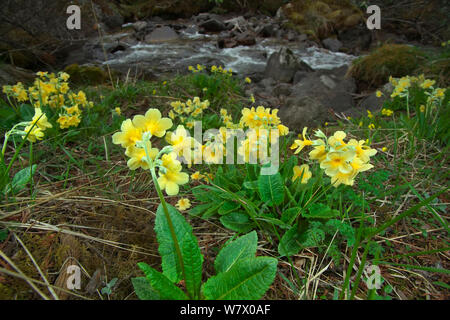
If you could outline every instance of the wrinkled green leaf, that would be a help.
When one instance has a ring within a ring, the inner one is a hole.
[[[234,212],[229,214],[228,214],[221,217],[220,220],[221,222],[225,227],[237,232],[244,233],[245,233],[253,229],[255,225],[254,222],[252,222],[247,214],[240,212]]]
[[[162,264],[163,274],[174,283],[178,283],[182,278],[182,273],[181,266],[172,237],[169,227],[162,205],[160,204],[157,210],[155,222],[155,229],[159,245],[158,250],[162,259]],[[168,209],[179,245],[181,251],[188,234],[192,234],[192,227],[188,224],[183,216],[179,213],[177,209],[167,203]]]
[[[309,206],[308,211],[309,212],[303,211],[301,215],[305,218],[310,219],[329,219],[334,218],[339,216],[339,211],[331,208],[321,203],[314,203]]]
[[[152,288],[149,280],[145,277],[137,277],[131,279],[132,284],[136,294],[140,300],[160,300],[160,296],[158,292]]]
[[[262,200],[269,206],[279,205],[283,202],[284,198],[284,184],[280,173],[276,173],[275,175],[260,175],[258,179],[258,189]]]
[[[304,239],[301,239],[301,235],[298,231],[298,225],[297,223],[283,235],[280,241],[278,248],[278,252],[279,252],[281,256],[291,256],[298,253],[302,248],[301,241]]]
[[[217,273],[226,272],[232,267],[240,260],[246,258],[254,257],[256,253],[257,247],[257,236],[256,231],[253,231],[243,236],[242,236],[225,246],[218,254],[215,261],[215,269]]]
[[[31,170],[30,171],[30,167],[25,168],[16,173],[12,180],[11,185],[11,187],[9,191],[10,192],[16,193],[24,189],[29,182],[30,182],[32,177],[35,173],[37,166],[36,164],[32,166]]]
[[[161,300],[187,300],[188,298],[184,292],[179,288],[172,283],[165,275],[157,271],[146,264],[141,262],[142,263],[138,263],[139,268],[143,271],[147,279],[150,283],[152,288],[156,290],[160,296]]]
[[[186,277],[185,281],[186,288],[190,295],[194,299],[198,299],[200,294],[200,290],[202,279],[202,271],[203,257],[199,248],[196,237],[192,234],[187,234],[183,242],[182,253],[185,270]]]
[[[277,267],[277,259],[270,257],[259,257],[255,258],[249,258],[238,261],[228,272],[221,273],[209,279],[203,286],[203,293],[207,300],[256,300],[261,298],[269,288],[275,278]]]

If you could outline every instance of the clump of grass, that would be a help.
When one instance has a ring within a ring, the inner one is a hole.
[[[368,55],[360,58],[354,61],[347,74],[358,81],[366,84],[370,87],[378,87],[388,82],[390,76],[397,77],[401,77],[410,74],[414,74],[417,68],[425,59],[422,51],[412,46],[395,44],[384,44]]]

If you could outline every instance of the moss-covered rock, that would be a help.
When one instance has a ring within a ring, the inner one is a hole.
[[[140,20],[148,18],[152,16],[159,16],[165,18],[177,18],[184,17],[186,18],[199,13],[210,10],[213,6],[213,3],[207,0],[119,0],[117,1],[120,13],[124,16],[126,20],[134,20],[138,19]]]
[[[249,10],[254,11],[258,11],[265,14],[271,15],[275,15],[278,9],[286,2],[282,0],[251,0],[243,1],[231,0],[223,1],[221,8],[222,8],[229,12],[238,11],[247,11]]]
[[[400,77],[414,74],[420,64],[424,62],[425,58],[423,52],[417,48],[408,45],[390,44],[384,44],[368,55],[362,57],[354,61],[347,74],[355,79],[360,83],[366,84],[370,87],[378,87],[384,84],[388,81],[390,76],[396,77]]]
[[[323,0],[319,1],[313,0],[296,0],[283,7],[286,15],[290,21],[287,27],[292,27],[302,33],[306,34],[315,39],[323,39],[332,36],[337,32],[351,28],[363,21],[365,14],[349,0]]]
[[[87,84],[92,85],[104,83],[108,78],[108,73],[100,67],[92,65],[84,65],[80,66],[77,64],[73,64],[66,67],[64,71],[70,75],[70,79],[72,83],[79,84]]]

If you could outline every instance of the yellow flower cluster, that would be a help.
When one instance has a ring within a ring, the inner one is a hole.
[[[229,115],[227,110],[222,108],[220,111],[220,115],[223,123],[224,123],[225,127],[229,129],[236,129],[242,127],[239,125],[237,125],[233,123],[233,120],[231,115]]]
[[[186,125],[186,127],[190,129],[193,128],[195,120],[199,119],[203,113],[203,111],[209,108],[210,104],[208,100],[201,101],[200,97],[194,97],[192,100],[190,99],[185,102],[177,101],[171,103],[172,110],[169,111],[169,116],[172,120],[179,119],[181,123]]]
[[[388,117],[393,115],[394,112],[393,111],[389,109],[384,108],[381,110],[381,114],[385,116],[389,116]]]
[[[180,171],[182,170],[181,162],[177,160],[177,153],[173,151],[174,148],[160,150],[156,148],[152,148],[151,138],[155,136],[162,139],[166,134],[167,130],[171,128],[173,124],[171,119],[163,117],[158,109],[150,109],[143,115],[137,115],[130,119],[126,119],[122,124],[120,132],[115,133],[112,137],[113,143],[121,145],[125,150],[125,154],[129,159],[127,165],[132,171],[141,168],[145,170],[157,167],[159,168],[157,181],[161,188],[169,195],[176,195],[179,191],[179,186],[187,183],[189,178],[188,174]],[[167,140],[173,141],[175,138],[172,134]]]
[[[82,91],[75,93],[71,91],[68,82],[70,77],[67,73],[61,72],[57,74],[45,72],[36,72],[37,77],[31,87],[27,88],[20,82],[13,86],[4,86],[3,91],[8,97],[8,99],[13,98],[19,102],[24,102],[28,101],[36,108],[40,108],[47,106],[59,113],[59,117],[57,121],[62,129],[64,129],[72,126],[77,127],[81,120],[81,108],[86,107],[92,107],[93,103],[88,101],[84,92]]]
[[[278,129],[279,135],[284,136],[289,133],[289,128],[281,124],[281,121],[277,115],[278,109],[265,108],[261,105],[256,108],[244,108],[242,111],[242,116],[239,123],[239,127],[253,129],[253,133],[244,140],[238,150],[238,153],[243,157],[245,162],[248,162],[252,158],[256,159],[258,157],[260,161],[265,162],[264,155],[269,156],[263,148],[267,148],[267,147],[271,141],[271,129]]]
[[[439,93],[434,91],[439,90],[444,90],[439,88],[435,89],[434,86],[436,82],[430,79],[426,79],[423,74],[418,76],[406,76],[398,79],[396,78],[390,77],[389,81],[394,87],[393,93],[391,95],[392,98],[399,96],[404,98],[408,93],[408,89],[413,86],[417,86],[423,89],[428,90],[428,89],[432,90],[434,95]]]
[[[14,98],[18,101],[20,102],[24,102],[28,100],[28,93],[24,86],[20,81],[16,85],[12,86],[3,86],[3,93],[5,93],[8,97],[9,98]]]
[[[438,104],[442,102],[444,98],[446,93],[446,89],[442,88],[432,88],[432,91],[428,92],[428,91],[424,93],[428,96],[427,100],[427,104],[431,105],[434,104]]]
[[[204,70],[205,68],[205,67],[199,64],[197,64],[196,68],[192,66],[190,66],[189,65],[188,70],[194,73],[200,72]]]
[[[358,173],[369,170],[374,167],[369,162],[371,157],[378,152],[366,145],[366,141],[362,140],[359,141],[352,139],[345,143],[346,133],[342,131],[335,132],[333,136],[327,138],[322,131],[317,130],[315,136],[320,139],[310,140],[306,134],[307,128],[305,128],[302,135],[303,139],[296,140],[290,149],[296,149],[296,153],[300,152],[305,146],[312,146],[313,150],[309,152],[309,158],[319,162],[320,166],[331,179],[331,183],[336,187],[341,184],[350,185],[354,185],[354,180]],[[300,167],[294,170],[294,180],[303,175],[302,182],[310,178],[309,171],[306,167]]]
[[[211,73],[216,74],[222,74],[230,76],[232,76],[233,70],[231,68],[227,69],[226,69],[221,66],[217,67],[218,66],[214,65],[211,68]]]
[[[395,86],[393,92],[391,95],[392,98],[397,97],[409,97],[409,89],[414,86],[423,89],[426,96],[428,96],[427,101],[427,106],[431,106],[431,108],[441,103],[445,97],[446,89],[442,88],[436,88],[435,86],[436,82],[433,80],[425,78],[423,74],[416,77],[412,76],[407,76],[397,79],[390,77],[390,83]],[[424,108],[420,108],[421,113],[425,111],[425,105]]]

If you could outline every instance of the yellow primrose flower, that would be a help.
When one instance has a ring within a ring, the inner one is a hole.
[[[85,93],[83,91],[79,91],[77,95],[73,95],[73,97],[76,103],[81,104],[79,105],[85,106],[87,103],[87,101]]]
[[[434,93],[434,96],[438,98],[444,98],[445,94],[445,89],[441,88],[437,88]]]
[[[334,187],[338,187],[341,184],[350,185],[351,187],[354,183],[354,175],[352,172],[348,173],[337,172],[335,175],[331,176],[331,183]]]
[[[221,164],[223,161],[223,157],[225,153],[225,149],[222,143],[209,143],[204,147],[203,152],[203,158],[206,163],[211,164]]]
[[[59,78],[66,82],[67,82],[70,77],[70,75],[64,72],[62,72],[59,74]]]
[[[62,82],[59,88],[59,91],[64,94],[66,94],[69,90],[70,89],[68,83],[64,82],[63,84]]]
[[[354,157],[350,164],[352,166],[354,175],[356,176],[357,173],[366,171],[371,169],[372,167],[373,169],[373,165],[368,163],[364,161],[358,157]],[[376,154],[376,151],[375,152]]]
[[[80,113],[80,111],[77,104],[76,104],[71,107],[67,107],[65,108],[67,113],[70,114]]]
[[[421,86],[423,89],[427,89],[431,87],[435,84],[435,81],[433,80],[426,79],[421,85]]]
[[[137,142],[142,140],[142,136],[143,132],[142,129],[135,127],[131,119],[128,119],[122,122],[121,128],[121,132],[117,132],[112,136],[112,140],[114,144],[120,144],[124,148],[131,147],[129,146],[134,146]]]
[[[189,121],[186,123],[186,127],[189,129],[192,129],[194,127],[195,123],[194,121]]]
[[[347,174],[352,172],[352,167],[349,163],[354,160],[355,155],[355,151],[351,150],[341,152],[337,151],[328,153],[326,159],[320,163],[320,167],[325,170],[326,174],[331,177],[339,173]]]
[[[127,165],[130,170],[135,170],[141,168],[145,170],[149,170],[149,163],[147,162],[147,158],[146,153],[144,148],[139,148],[131,144],[126,150],[125,155],[131,158],[127,161]],[[149,156],[153,161],[159,152],[158,148],[151,148],[151,144],[149,140],[146,143],[148,147],[149,152]]]
[[[165,169],[172,171],[180,171],[182,167],[180,161],[177,160],[177,156],[175,152],[171,152],[167,154],[165,154],[161,157],[162,165]]]
[[[48,120],[46,114],[42,112],[43,111],[39,108],[35,108],[35,114],[32,119],[30,125],[36,124],[37,128],[38,127],[42,130],[44,130],[48,128],[52,128],[52,124],[48,122]]]
[[[371,130],[375,129],[375,125],[374,124],[370,124],[369,123],[368,128]]]
[[[277,126],[277,127],[279,131],[280,136],[284,136],[288,134],[289,132],[289,128],[285,126],[280,124],[280,125]]]
[[[191,207],[190,200],[186,198],[184,198],[177,201],[176,207],[181,211],[183,211],[189,209]]]
[[[382,150],[384,152],[386,152],[388,149],[385,147],[383,147]]]
[[[256,102],[255,98],[253,94],[252,93],[250,99],[252,103],[255,103]]]
[[[369,146],[363,145],[367,142],[363,140],[356,141],[358,140],[352,139],[348,142],[348,145],[352,146],[355,148],[356,156],[361,159],[365,164],[367,162],[371,159],[369,158],[373,156],[377,153],[377,150],[373,149],[372,150]]]
[[[157,180],[160,186],[169,196],[173,196],[179,194],[179,185],[185,184],[189,181],[189,177],[187,173],[181,172],[181,163],[177,169],[178,170],[171,170],[164,166],[167,170],[166,169],[164,174],[161,169],[159,172],[160,177]],[[176,156],[175,153],[172,154]],[[164,158],[163,161],[164,163]]]
[[[312,176],[312,174],[309,169],[309,166],[306,164],[304,164],[300,166],[295,166],[293,169],[294,175],[293,173],[292,181],[294,181],[299,178],[301,177],[301,182],[302,184],[306,184]]]
[[[76,114],[71,116],[65,115],[60,115],[60,116],[57,120],[57,121],[60,125],[60,128],[63,129],[68,128],[72,126],[77,127],[81,121],[78,114]]]
[[[372,119],[373,117],[373,115],[370,110],[367,110],[368,118]]]
[[[311,160],[317,160],[319,163],[325,160],[327,155],[327,152],[325,147],[325,143],[321,140],[318,140],[322,142],[322,144],[315,146],[313,150],[309,152],[309,156]]]
[[[377,90],[376,93],[376,97],[381,98],[379,97],[383,96],[383,93],[379,90]]]
[[[250,84],[252,81],[249,77],[246,77],[245,80],[246,83]]]
[[[199,180],[203,178],[203,175],[198,171],[197,171],[191,175],[191,179],[194,180]]]
[[[303,130],[302,134],[303,140],[297,139],[299,140],[295,140],[293,145],[289,148],[293,149],[297,149],[296,150],[294,153],[294,154],[298,154],[303,148],[307,146],[311,146],[313,143],[311,140],[307,139],[306,132],[307,132],[307,128],[306,126]]]
[[[31,124],[24,128],[24,136],[28,133],[27,140],[34,143],[35,142],[38,140],[42,140],[44,136],[44,133],[42,129],[36,125],[34,126]]]
[[[346,133],[342,131],[336,131],[333,136],[329,137],[328,142],[328,144],[334,148],[335,149],[340,149],[346,146],[346,144],[344,141],[344,140],[346,137]]]
[[[171,128],[173,124],[171,119],[167,118],[162,118],[161,113],[158,109],[151,108],[146,112],[144,116],[142,115],[136,115],[133,119],[133,123],[136,128],[140,129],[144,132],[149,132],[153,135],[159,137],[163,137],[167,130]]]
[[[117,107],[113,110],[115,110],[116,114],[120,116],[121,115],[121,111],[120,107]]]
[[[190,153],[192,147],[194,147],[194,138],[190,137],[188,132],[183,125],[178,125],[177,129],[173,132],[168,132],[166,136],[166,141],[173,147],[173,151],[179,156],[181,157],[185,156],[185,151],[188,151]]]

